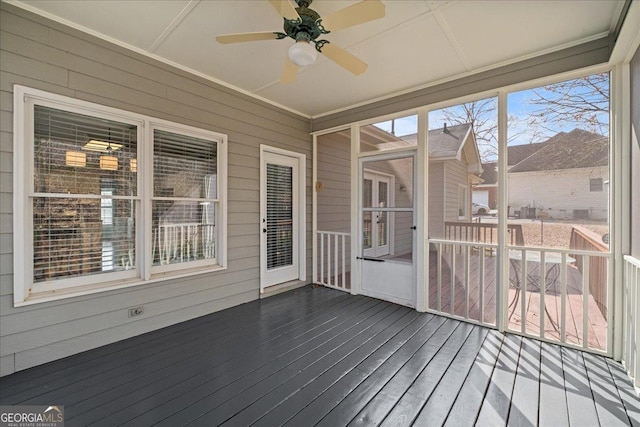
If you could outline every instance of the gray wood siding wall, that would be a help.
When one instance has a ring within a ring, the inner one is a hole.
[[[350,233],[351,222],[350,218],[351,196],[351,165],[350,140],[341,133],[318,136],[317,155],[317,180],[323,184],[323,189],[317,193],[318,215],[318,231],[330,231]]]
[[[322,231],[328,231],[346,233],[351,234],[351,221],[350,217],[351,199],[351,165],[350,138],[343,132],[337,132],[325,135],[317,137],[317,181],[322,183],[323,189],[317,193],[317,230]],[[328,272],[329,251],[331,258],[335,264],[335,240],[331,240],[331,248],[325,240],[324,257],[320,256],[321,245],[318,237],[318,257],[317,264],[320,265],[320,259],[324,259],[323,271]],[[346,272],[351,271],[351,253],[350,240],[346,238],[344,255]],[[338,242],[338,256],[340,260],[343,255],[341,245]],[[346,134],[350,134],[347,129]]]
[[[259,298],[259,145],[264,144],[307,154],[307,271],[309,281],[311,270],[311,155],[310,120],[280,109],[183,71],[1,2],[0,7],[0,300],[0,376],[9,373]],[[228,134],[228,267],[226,271],[167,281],[18,308],[13,308],[13,233],[12,214],[13,84],[26,86],[222,133]],[[144,304],[145,314],[133,319],[127,318],[127,308]]]

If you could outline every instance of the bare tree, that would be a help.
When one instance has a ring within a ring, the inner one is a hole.
[[[559,128],[570,128],[579,127],[585,130],[603,135],[608,135],[609,89],[609,73],[601,73],[587,76],[562,82],[546,85],[532,91],[532,97],[527,101],[531,105],[538,106],[530,114],[529,125],[537,126],[555,134]]]
[[[452,125],[469,123],[473,124],[478,149],[483,163],[497,159],[498,155],[498,127],[497,98],[487,98],[481,100],[459,105],[441,110],[444,120]],[[524,132],[517,130],[522,127],[512,125],[519,121],[518,117],[509,115],[508,120],[509,124],[508,143],[522,137]]]
[[[473,124],[476,140],[480,155],[483,161],[493,158],[497,158],[498,153],[497,134],[497,98],[487,98],[482,100],[459,105],[441,110],[445,122],[454,125],[469,123]]]

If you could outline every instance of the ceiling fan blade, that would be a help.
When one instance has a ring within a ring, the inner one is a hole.
[[[216,37],[216,40],[220,43],[224,44],[231,43],[243,42],[263,40],[268,40],[277,39],[276,33],[272,32],[255,32],[251,33],[244,33],[221,35]]]
[[[269,0],[272,5],[278,12],[281,16],[289,20],[295,20],[300,18],[294,6],[291,4],[289,0]]]
[[[322,24],[325,29],[331,31],[335,31],[350,27],[381,18],[385,16],[385,5],[379,0],[365,0],[339,10],[322,18]]]
[[[334,62],[356,75],[362,74],[367,69],[368,65],[350,53],[334,44],[327,43],[322,47],[321,52]]]
[[[287,57],[285,61],[285,64],[280,80],[281,83],[290,83],[295,82],[298,69],[298,66],[295,64]]]

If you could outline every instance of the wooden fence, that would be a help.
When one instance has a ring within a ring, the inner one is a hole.
[[[588,268],[589,290],[602,314],[606,319],[607,315],[608,262],[608,258],[598,257],[589,257],[585,264],[585,257],[579,256],[574,256],[576,259],[576,265],[582,276]],[[609,246],[602,241],[602,237],[596,233],[586,228],[580,226],[574,225],[571,232],[569,248],[584,251],[609,252]]]
[[[467,222],[445,222],[445,240],[485,243],[498,243],[498,224],[493,223]],[[507,228],[509,244],[511,245],[524,246],[524,241],[522,226],[519,224],[508,224]]]

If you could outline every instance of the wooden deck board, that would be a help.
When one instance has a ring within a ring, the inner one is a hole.
[[[539,401],[540,407],[545,409],[539,412],[539,426],[557,427],[569,426],[567,400],[565,390],[564,371],[561,350],[558,346],[551,345],[547,343],[541,343],[541,350],[540,390]]]
[[[0,379],[0,404],[63,404],[68,425],[207,425],[326,425],[488,425],[640,425],[640,402],[622,367],[613,361],[594,355],[441,317],[388,303],[324,288],[307,287],[243,305],[8,376]]]
[[[522,343],[514,385],[512,400],[512,404],[509,412],[508,425],[515,426],[534,426],[538,424],[538,417],[540,381],[540,348],[541,342],[524,338]]]
[[[348,322],[355,316],[362,315],[369,310],[378,311],[382,306],[380,302],[361,300],[356,300],[354,304],[338,305],[326,309],[325,315],[318,315],[308,319],[308,326],[303,318],[292,330],[266,341],[239,342],[236,349],[227,350],[217,353],[214,358],[206,354],[206,364],[189,364],[190,373],[183,370],[175,372],[170,370],[159,376],[162,380],[148,384],[147,391],[139,394],[152,396],[116,414],[110,414],[104,418],[106,423],[120,424],[126,421],[133,425],[142,422],[156,422],[173,414],[173,411],[185,404],[206,398],[220,397],[227,398],[234,395],[233,388],[242,390],[242,386],[247,387],[272,373],[271,369],[286,366],[327,340],[345,331]],[[160,402],[164,403],[161,408],[154,409]],[[269,370],[264,366],[270,362]]]

